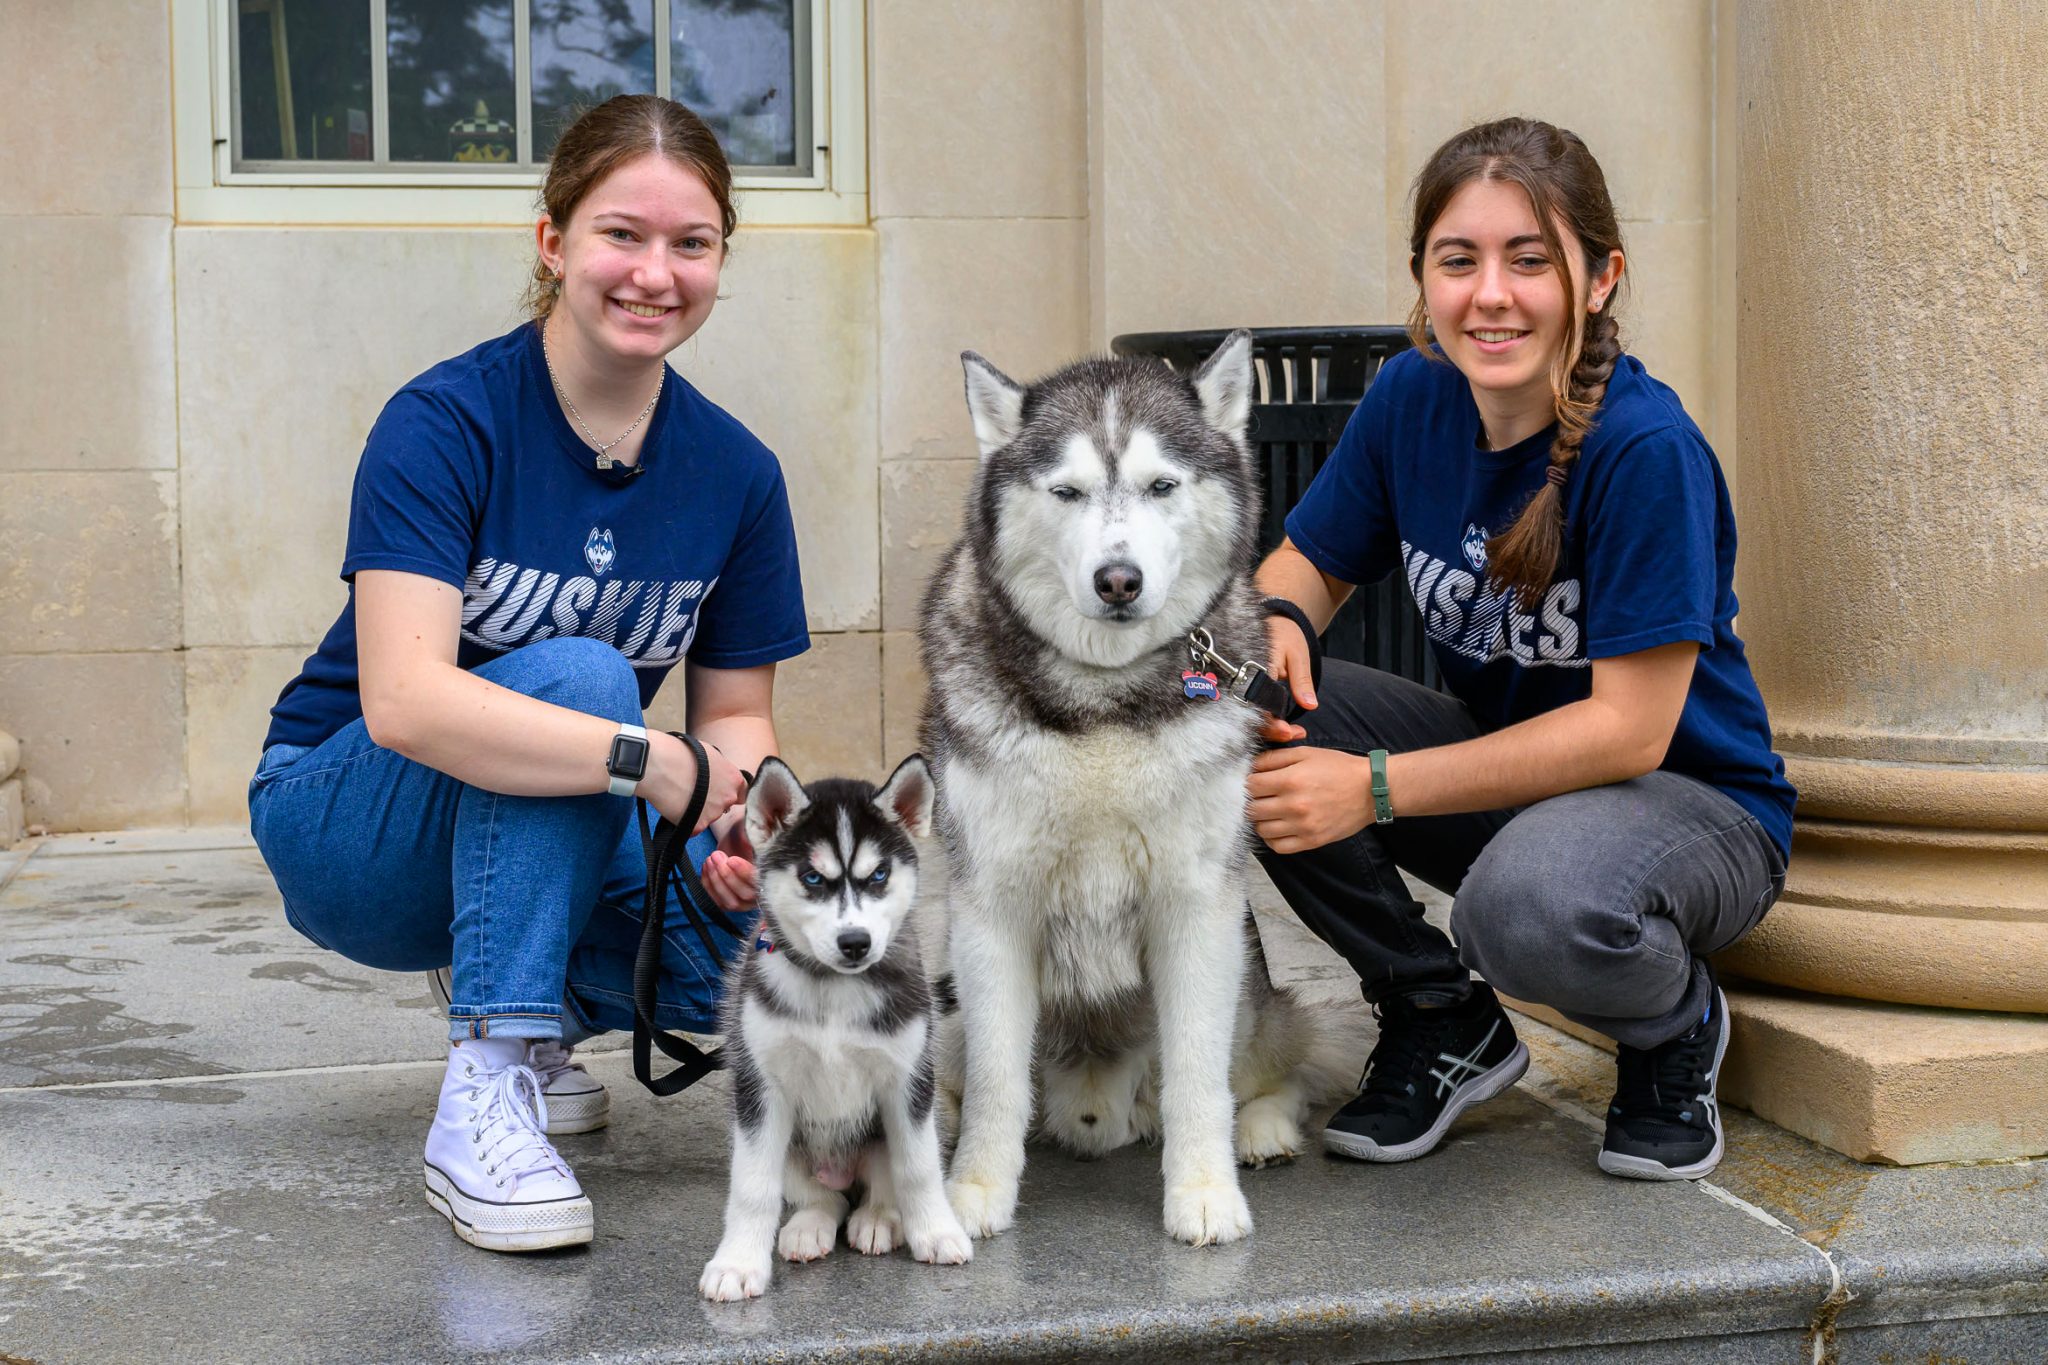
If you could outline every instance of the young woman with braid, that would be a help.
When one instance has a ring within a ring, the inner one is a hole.
[[[1355,586],[1401,571],[1410,584],[1449,694],[1331,660],[1314,695],[1301,630],[1283,616],[1271,621],[1273,668],[1307,710],[1299,726],[1275,719],[1249,787],[1265,867],[1299,916],[1357,969],[1382,1026],[1358,1096],[1333,1117],[1324,1138],[1330,1151],[1375,1162],[1407,1160],[1432,1151],[1457,1113],[1513,1085],[1528,1059],[1489,983],[1615,1038],[1620,1072],[1598,1165],[1615,1176],[1696,1179],[1713,1169],[1723,1151],[1715,1079],[1727,1036],[1726,1007],[1707,959],[1752,929],[1782,889],[1794,801],[1733,621],[1734,528],[1727,490],[1713,453],[1675,395],[1621,348],[1614,307],[1625,256],[1603,174],[1579,137],[1541,122],[1513,118],[1465,130],[1438,149],[1418,178],[1410,251],[1419,297],[1409,325],[1418,345],[1383,367],[1259,574],[1265,592],[1297,602],[1321,629]],[[1451,939],[1426,922],[1400,871],[1455,894]]]

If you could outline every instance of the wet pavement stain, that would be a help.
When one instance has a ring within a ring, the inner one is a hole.
[[[0,1077],[25,1071],[27,1085],[37,1085],[174,1076],[223,1074],[227,1069],[161,1043],[194,1031],[195,1025],[154,1023],[130,1016],[105,988],[61,986],[0,986]]]
[[[254,941],[244,940],[213,949],[216,955],[241,955],[264,954],[287,951],[283,948]]]
[[[178,945],[198,945],[218,943],[224,941],[224,936],[220,934],[206,934],[202,933],[175,937],[171,941]]]
[[[188,1105],[219,1105],[236,1103],[245,1098],[246,1091],[223,1085],[148,1085],[144,1084],[92,1089],[68,1090],[53,1092],[67,1099],[114,1100],[140,1100]]]
[[[267,915],[245,916],[222,920],[213,926],[219,932],[225,934],[241,933],[271,926],[281,918]]]
[[[118,974],[125,967],[140,965],[135,959],[103,957],[85,957],[54,953],[30,953],[7,959],[12,964],[55,967],[80,975],[101,976]]]
[[[284,981],[303,985],[319,991],[361,994],[375,991],[372,983],[358,979],[335,976],[315,964],[301,961],[284,961],[257,967],[249,973],[251,979]]]

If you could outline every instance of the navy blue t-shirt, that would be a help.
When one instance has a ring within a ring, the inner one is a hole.
[[[615,645],[635,668],[643,709],[683,656],[713,668],[744,668],[785,660],[809,647],[794,533],[782,474],[774,455],[741,424],[669,370],[634,467],[597,471],[594,451],[571,428],[552,392],[536,325],[528,324],[425,372],[390,399],[370,434],[356,475],[342,577],[350,583],[349,600],[316,652],[278,698],[265,744],[317,745],[360,716],[353,575],[364,569],[398,570],[439,580],[463,590],[458,664],[467,670],[533,641],[556,636],[591,637]]]
[[[1736,540],[1732,509],[1717,459],[1673,392],[1626,354],[1618,360],[1596,420],[1565,486],[1566,532],[1557,569],[1537,608],[1526,612],[1485,578],[1486,540],[1508,527],[1544,481],[1554,426],[1504,451],[1482,449],[1480,417],[1463,374],[1420,350],[1388,360],[1353,414],[1335,450],[1286,522],[1288,539],[1325,574],[1352,584],[1371,583],[1398,569],[1405,574],[1445,683],[1489,731],[1591,695],[1591,661],[1690,639],[1703,647],[1663,768],[1699,779],[1724,792],[1756,817],[1783,855],[1789,851],[1794,794],[1772,745],[1766,711],[1732,624],[1738,608],[1732,585]]]

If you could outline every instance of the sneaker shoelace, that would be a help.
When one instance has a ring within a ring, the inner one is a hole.
[[[1432,1074],[1432,1063],[1440,1058],[1443,1041],[1455,1028],[1455,1021],[1429,1019],[1426,1012],[1411,1007],[1378,1005],[1373,1009],[1381,1033],[1361,1077],[1361,1093],[1352,1105],[1369,1113],[1411,1109],[1424,1098],[1423,1078]]]
[[[541,1040],[532,1046],[529,1053],[529,1064],[538,1076],[543,1091],[566,1073],[588,1074],[582,1064],[573,1058],[572,1049],[552,1040]]]
[[[516,1064],[495,1072],[470,1070],[474,1085],[469,1097],[477,1106],[472,1112],[472,1139],[477,1159],[498,1188],[509,1186],[515,1191],[523,1178],[552,1171],[568,1177],[570,1172],[546,1137],[547,1110],[540,1077],[530,1066]]]
[[[1714,1031],[1703,1022],[1681,1038],[1654,1049],[1618,1048],[1618,1083],[1610,1115],[1636,1127],[1652,1125],[1695,1132],[1706,1126],[1701,1097],[1706,1091],[1709,1065],[1708,1045]]]

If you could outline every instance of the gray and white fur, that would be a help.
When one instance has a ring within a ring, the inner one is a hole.
[[[934,1114],[933,999],[911,918],[917,887],[915,837],[929,833],[934,799],[932,776],[922,756],[907,758],[879,791],[867,782],[828,778],[805,788],[779,759],[767,758],[748,796],[745,828],[756,852],[763,946],[742,954],[727,985],[722,1011],[724,1058],[733,1088],[733,1160],[723,1239],[699,1280],[705,1298],[727,1301],[759,1296],[770,1282],[772,1246],[789,1261],[811,1261],[829,1254],[845,1221],[850,1244],[867,1254],[885,1254],[904,1243],[918,1261],[955,1265],[972,1259],[971,1243],[947,1203]],[[858,1184],[863,1194],[849,1219],[847,1192]],[[794,1210],[776,1235],[785,1199]]]
[[[943,1060],[941,1089],[957,1089],[962,1113],[947,1194],[969,1233],[986,1237],[1012,1225],[1032,1113],[1034,1057],[1043,1090],[1042,1132],[1080,1155],[1100,1155],[1136,1139],[1163,1138],[1165,1229],[1190,1244],[1233,1242],[1252,1228],[1236,1168],[1294,1156],[1307,1106],[1333,1087],[1317,1066],[1317,1031],[1306,1009],[1271,984],[1245,899],[1251,851],[1245,792],[1260,716],[1240,699],[1190,700],[1181,688],[1191,628],[1206,628],[1217,652],[1234,661],[1267,657],[1263,612],[1251,582],[1260,500],[1246,440],[1251,374],[1249,333],[1238,332],[1189,376],[1150,360],[1085,360],[1023,387],[971,352],[964,356],[968,403],[982,455],[959,539],[930,580],[920,632],[930,684],[922,735],[939,784],[938,824],[950,858],[949,956],[961,1010],[962,1057]]]

